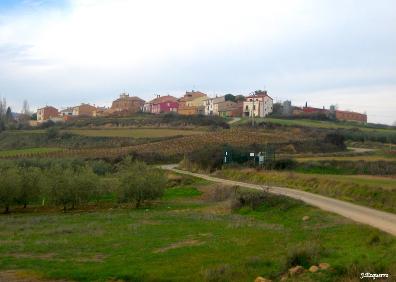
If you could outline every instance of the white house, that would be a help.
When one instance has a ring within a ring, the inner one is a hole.
[[[219,115],[218,110],[216,110],[215,104],[226,101],[225,100],[225,96],[220,96],[222,97],[209,98],[203,101],[203,106],[205,107],[204,112],[205,115]]]
[[[246,99],[243,103],[243,116],[248,117],[252,117],[253,115],[256,117],[264,117],[273,112],[273,99],[269,96],[268,95],[266,91],[259,91],[261,92],[257,92],[253,95],[246,97]]]

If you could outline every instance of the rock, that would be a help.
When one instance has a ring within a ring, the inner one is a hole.
[[[296,266],[294,267],[289,269],[289,273],[292,277],[293,276],[303,273],[305,271],[303,267],[301,266]]]
[[[314,273],[318,271],[319,271],[319,267],[314,265],[310,267],[309,270],[310,272]]]
[[[305,216],[302,218],[303,221],[307,221],[311,218],[309,216]]]
[[[326,263],[320,263],[319,266],[320,269],[325,270],[329,269],[330,268],[330,264]]]
[[[259,276],[259,278],[258,276],[255,280],[255,282],[272,282],[272,280],[267,279]]]
[[[254,282],[272,282],[272,280],[269,280],[262,277],[257,277]]]

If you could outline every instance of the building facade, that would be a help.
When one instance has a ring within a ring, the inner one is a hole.
[[[214,106],[215,111],[217,112],[219,116],[224,117],[240,117],[242,116],[243,108],[243,102],[224,101],[216,104]]]
[[[48,120],[52,118],[58,118],[59,114],[59,110],[54,107],[50,106],[46,106],[37,110],[37,121],[41,122],[44,121]]]
[[[150,105],[150,112],[154,114],[157,114],[169,112],[176,112],[178,111],[179,103],[175,97],[169,95],[163,96],[158,95],[157,98],[156,98],[149,103]]]
[[[204,93],[197,91],[193,91],[189,92],[186,92],[186,93],[183,97],[178,100],[179,104],[178,113],[182,115],[189,115],[204,114],[204,110],[203,101],[207,99],[207,95]]]
[[[222,102],[225,102],[225,96],[221,96],[221,97],[210,98],[203,101],[204,110],[204,114],[207,115],[219,115],[218,109],[215,105]]]
[[[94,116],[95,113],[97,109],[96,107],[88,104],[82,104],[73,108],[73,116],[81,116],[90,117]]]
[[[113,113],[117,112],[134,113],[138,112],[143,110],[143,107],[145,103],[145,101],[135,96],[130,96],[126,93],[122,93],[119,98],[112,102],[111,111],[109,112]]]
[[[271,113],[272,113],[273,107],[273,99],[269,96],[268,95],[266,91],[262,91],[264,92],[257,93],[257,94],[246,97],[246,99],[243,103],[243,116],[248,117],[265,117]]]
[[[335,112],[336,118],[337,120],[346,121],[353,121],[363,123],[367,123],[367,116],[368,115],[359,113],[348,111],[342,111],[336,110]]]

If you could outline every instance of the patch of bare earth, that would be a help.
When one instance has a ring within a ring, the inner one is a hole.
[[[30,272],[23,271],[17,270],[10,270],[6,271],[0,271],[0,282],[71,282],[71,280],[54,280],[41,278],[40,276],[34,273]]]
[[[184,248],[182,247],[198,246],[203,244],[204,242],[198,240],[192,239],[188,239],[190,240],[186,240],[174,243],[168,246],[154,250],[153,253],[163,253],[173,249]]]

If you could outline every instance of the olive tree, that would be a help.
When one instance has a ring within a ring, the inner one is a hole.
[[[141,162],[136,162],[131,165],[123,170],[121,174],[120,185],[118,192],[118,198],[120,202],[129,203],[134,203],[138,209],[144,201],[149,200],[153,200],[161,197],[163,194],[166,186],[167,180],[162,171],[156,168],[152,168]]]
[[[42,184],[41,179],[42,172],[39,168],[33,167],[23,168],[18,171],[21,177],[19,193],[18,192],[17,202],[23,204],[24,208],[26,208],[28,204],[36,200],[40,197],[41,193],[41,189],[40,188]]]
[[[14,167],[4,169],[0,171],[0,204],[2,204],[4,208],[4,213],[9,213],[10,207],[16,200],[18,196],[20,187],[21,179],[17,169]]]
[[[93,195],[94,195],[97,188],[97,176],[90,170],[84,168],[78,171],[76,171],[70,168],[63,169],[59,167],[50,169],[48,185],[48,193],[52,201],[56,204],[62,206],[65,212],[69,206],[74,209],[76,205],[88,202]]]

